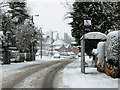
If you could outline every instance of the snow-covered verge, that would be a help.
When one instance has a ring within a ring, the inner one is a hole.
[[[67,66],[62,72],[63,74],[62,84],[63,82],[64,86],[62,87],[66,86],[70,88],[118,88],[118,79],[114,79],[108,76],[103,73],[99,73],[96,68],[92,67],[86,67],[85,71],[86,73],[87,74],[82,74],[81,71],[81,65],[80,60],[78,60],[68,65]],[[90,63],[88,62],[90,62],[88,57],[86,57],[86,63],[87,61],[90,66]]]

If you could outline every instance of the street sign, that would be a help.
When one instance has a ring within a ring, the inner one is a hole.
[[[91,24],[91,20],[84,20],[84,25],[86,26],[90,26]]]

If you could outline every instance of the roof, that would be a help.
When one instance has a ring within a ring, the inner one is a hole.
[[[61,47],[62,46],[57,46],[53,49],[60,49]]]
[[[104,34],[100,32],[90,32],[86,34],[84,34],[84,38],[87,39],[100,39],[104,40],[107,39],[107,36]],[[83,37],[82,35],[81,39],[82,41]]]
[[[60,40],[55,40],[57,41],[53,42],[53,45],[57,46],[64,45],[62,44],[67,45],[64,41]]]
[[[65,47],[68,48],[72,46],[69,44]]]

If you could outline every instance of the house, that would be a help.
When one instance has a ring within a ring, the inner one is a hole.
[[[53,49],[60,52],[65,52],[66,50],[67,42],[66,44],[63,40],[59,39],[53,42]]]
[[[76,47],[73,48],[72,44],[71,43],[75,40],[67,34],[68,33],[64,34],[64,39],[60,39],[59,35],[57,32],[56,38],[57,39],[55,39],[49,35],[46,36],[44,42],[45,40],[44,48],[45,46],[44,50],[47,50],[49,52],[53,51],[51,50],[55,51],[59,52],[59,53],[64,55],[68,53],[69,52],[75,52],[73,53],[78,54],[79,53],[79,49]],[[53,42],[52,40],[53,38]]]
[[[66,52],[72,52],[73,46],[70,44],[69,43],[66,47]]]
[[[73,52],[77,55],[79,52],[79,48],[77,46],[73,46],[70,44],[69,43],[66,47],[66,52]]]
[[[60,52],[65,52],[66,49],[64,43],[63,45],[57,46],[54,47],[54,50]]]
[[[79,52],[79,48],[75,46],[73,48],[73,52],[77,55]]]

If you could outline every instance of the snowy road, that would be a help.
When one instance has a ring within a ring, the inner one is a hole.
[[[74,60],[64,59],[62,60],[53,61],[49,61],[37,64],[34,64],[22,67],[15,70],[11,70],[6,72],[3,72],[2,83],[2,88],[53,88],[54,84],[53,86],[53,83],[57,83],[58,82],[54,82],[54,78],[59,70],[60,70],[73,61]]]
[[[89,67],[86,67],[86,74],[82,74],[81,71],[81,62],[80,58],[78,59],[69,59],[69,57],[64,57],[60,59],[56,60],[52,58],[46,58],[42,59],[38,58],[37,59],[36,61],[19,63],[15,64],[8,65],[4,65],[2,68],[2,76],[0,73],[0,80],[2,80],[0,83],[1,84],[2,82],[2,88],[118,88],[118,78],[114,79],[110,77],[103,73],[97,72],[97,69],[91,66],[92,64],[92,58],[89,58],[87,55],[86,58],[86,62],[88,63]],[[0,70],[1,72],[1,68]]]

